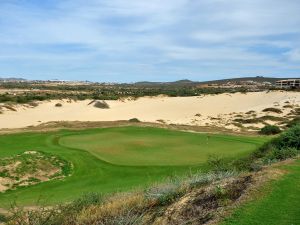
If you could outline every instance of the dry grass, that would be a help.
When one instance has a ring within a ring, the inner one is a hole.
[[[84,209],[79,213],[76,219],[78,224],[112,224],[110,225],[119,224],[136,224],[139,220],[140,216],[136,215],[141,215],[147,205],[144,197],[142,193],[137,193],[133,194],[126,194],[114,196],[114,197],[107,200],[104,204],[91,206]]]

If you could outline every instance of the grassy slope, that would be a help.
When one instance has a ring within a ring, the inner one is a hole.
[[[253,201],[248,203],[242,207],[236,210],[233,215],[224,222],[223,225],[232,225],[236,224],[241,225],[292,225],[300,224],[300,160],[290,165],[283,166],[289,172],[284,177],[279,180],[272,182],[263,188],[262,192],[263,196]]]
[[[67,136],[77,134],[81,135],[107,131],[111,132],[116,131],[116,133],[123,129],[123,132],[128,132],[137,137],[146,128],[127,127],[127,128],[91,129],[83,131],[64,131],[45,133],[30,133],[3,135],[0,136],[0,157],[11,156],[30,150],[34,150],[48,152],[58,155],[74,164],[74,174],[62,181],[52,181],[0,194],[0,207],[8,207],[13,200],[22,205],[33,205],[37,204],[37,200],[40,199],[47,204],[57,203],[74,199],[86,192],[94,192],[111,193],[111,192],[128,190],[133,187],[144,186],[156,181],[160,181],[167,176],[184,173],[191,169],[204,169],[205,166],[199,158],[199,165],[189,166],[123,166],[109,163],[104,161],[87,151],[63,146],[59,145],[59,138]],[[250,151],[248,144],[252,141],[252,149],[264,142],[264,138],[253,138],[229,136],[223,136],[223,138],[236,139],[240,142],[245,142],[245,146],[248,146],[246,152]],[[168,131],[176,137],[185,136],[190,134],[176,131]],[[164,129],[152,128],[152,132],[162,135],[166,132]],[[204,134],[192,134],[196,140],[198,136],[200,141]],[[161,139],[161,145],[164,145],[164,139]],[[228,145],[233,145],[231,140]],[[116,139],[110,139],[113,143]],[[241,154],[246,154],[242,150]]]

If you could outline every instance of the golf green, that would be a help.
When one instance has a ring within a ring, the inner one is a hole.
[[[63,180],[55,180],[0,193],[0,207],[7,208],[13,202],[22,205],[51,204],[62,203],[77,198],[84,193],[91,192],[110,193],[120,191],[126,191],[147,186],[154,182],[159,182],[169,176],[184,174],[191,170],[207,169],[206,161],[210,153],[225,157],[239,157],[248,154],[266,141],[266,137],[252,137],[214,134],[194,133],[148,127],[115,127],[113,128],[101,128],[76,131],[64,130],[54,132],[32,133],[24,133],[0,135],[0,157],[12,156],[29,150],[42,151],[57,155],[73,164],[73,174]]]

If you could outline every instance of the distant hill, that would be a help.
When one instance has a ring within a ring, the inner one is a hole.
[[[251,80],[251,81],[260,82],[269,82],[273,84],[275,84],[276,81],[284,79],[296,79],[294,78],[275,78],[269,77],[258,76],[254,77],[250,77],[234,78],[227,79],[215,80],[200,82],[197,83],[200,84],[222,84],[230,82],[236,83],[239,82]]]
[[[1,78],[0,76],[0,81],[13,82],[21,82],[28,81],[26,79],[22,78],[16,78],[12,77],[6,78]]]
[[[137,82],[132,85],[141,86],[192,86],[210,84],[219,84],[217,85],[225,84],[229,82],[233,83],[237,83],[245,81],[252,81],[261,83],[264,82],[269,82],[273,84],[275,84],[276,81],[284,79],[294,79],[292,78],[275,78],[269,77],[258,76],[254,77],[249,77],[235,78],[225,79],[206,81],[192,81],[187,79],[175,81],[173,82],[147,82],[149,81]]]

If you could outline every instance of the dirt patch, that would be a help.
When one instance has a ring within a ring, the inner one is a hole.
[[[47,181],[54,179],[61,179],[69,175],[72,167],[70,163],[64,160],[52,155],[40,152],[34,151],[27,151],[14,157],[8,157],[0,159],[0,192],[6,192],[4,191],[15,189],[22,186],[28,186]]]

